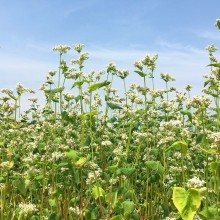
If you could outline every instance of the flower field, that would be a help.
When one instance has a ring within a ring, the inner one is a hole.
[[[1,152],[0,165],[0,220],[7,220],[84,220],[157,220],[181,219],[185,220],[200,219],[220,219],[220,94],[220,64],[214,54],[217,49],[213,44],[207,47],[210,63],[207,68],[210,73],[204,76],[204,87],[201,94],[191,98],[192,85],[186,85],[184,93],[176,90],[173,86],[174,77],[166,73],[161,73],[161,79],[164,83],[166,89],[162,90],[154,87],[154,74],[158,55],[147,55],[139,61],[134,62],[134,72],[143,80],[141,85],[133,84],[127,85],[126,80],[129,75],[129,70],[119,70],[115,64],[110,63],[105,71],[85,73],[84,68],[88,55],[80,43],[73,47],[78,57],[70,62],[63,60],[63,55],[69,52],[72,48],[66,45],[58,45],[52,49],[58,53],[60,60],[57,71],[50,71],[40,89],[45,93],[45,107],[39,107],[37,98],[33,97],[29,98],[30,108],[21,112],[22,101],[21,97],[25,93],[34,93],[34,91],[18,84],[15,91],[8,89],[2,89],[0,99],[0,148]],[[123,96],[118,95],[117,90],[113,88],[114,79],[121,84]],[[220,25],[218,21],[216,26]]]

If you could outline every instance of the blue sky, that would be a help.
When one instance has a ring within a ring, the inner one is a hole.
[[[40,0],[36,1],[24,0],[0,0],[0,26],[1,30],[0,39],[0,88],[14,88],[19,81],[25,86],[38,90],[49,70],[56,70],[58,63],[58,54],[52,51],[52,47],[58,44],[67,44],[71,45],[79,43],[85,44],[85,51],[89,52],[89,59],[85,70],[103,70],[110,61],[116,63],[119,69],[130,69],[129,83],[142,83],[139,78],[133,72],[133,62],[142,58],[147,53],[151,54],[159,53],[156,72],[156,88],[162,87],[159,75],[162,71],[169,73],[177,79],[172,85],[183,91],[185,84],[191,84],[194,88],[193,93],[199,93],[203,84],[202,75],[208,73],[208,55],[205,47],[213,42],[217,47],[220,43],[220,33],[214,26],[215,20],[220,17],[219,11],[220,5],[219,0],[135,0]],[[75,53],[70,54],[65,58],[70,59],[75,58]]]

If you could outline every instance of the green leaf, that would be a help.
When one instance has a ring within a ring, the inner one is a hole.
[[[17,100],[19,99],[17,98],[13,95],[12,94],[8,94],[8,96],[12,98],[12,99],[16,101]]]
[[[71,160],[73,162],[75,162],[79,159],[78,152],[74,150],[70,150],[70,151],[65,152],[67,158]]]
[[[220,212],[219,214],[218,211],[217,207],[213,205],[213,206],[208,207],[208,209],[205,207],[200,213],[199,211],[199,216],[203,217],[207,219],[215,219],[213,218],[219,216]]]
[[[91,195],[95,200],[100,197],[104,197],[105,193],[105,191],[100,187],[95,186],[92,188],[92,192]]]
[[[109,220],[124,220],[123,216],[121,215],[116,215],[118,216],[114,216]]]
[[[27,189],[25,187],[25,182],[23,181],[16,181],[15,184],[15,186],[23,196],[26,196],[27,192]]]
[[[57,165],[57,169],[59,169],[59,168],[67,166],[69,164],[66,162],[62,162]]]
[[[84,143],[84,146],[89,146],[91,142],[91,137],[89,136],[87,136]]]
[[[69,117],[68,113],[65,111],[64,110],[61,114],[63,120],[70,123],[73,123],[73,119]]]
[[[55,94],[63,91],[64,89],[63,85],[62,87],[57,88],[49,90],[45,90],[44,89],[45,93],[51,94]]]
[[[97,220],[97,218],[95,210],[90,208],[91,209],[87,210],[89,209],[85,210],[85,217],[84,215],[85,219],[86,220]]]
[[[208,154],[213,154],[220,155],[220,151],[219,153],[218,149],[210,149],[206,148],[196,147],[196,149],[200,150],[205,153]]]
[[[88,112],[80,115],[81,118],[89,118],[99,114],[99,111],[90,111],[92,112]]]
[[[202,133],[198,135],[196,139],[196,144],[199,144],[205,141],[206,139],[206,135]]]
[[[49,199],[48,202],[51,207],[57,207],[57,204],[55,199]]]
[[[141,71],[136,70],[133,72],[136,72],[139,76],[144,77],[148,75],[146,74],[145,73]]]
[[[161,165],[160,161],[146,161],[145,164],[147,167],[149,169],[154,171],[162,176],[163,175],[165,170],[163,166]]]
[[[82,96],[79,95],[75,97],[75,102],[78,103],[78,102]]]
[[[109,102],[107,102],[107,105],[112,109],[124,109],[122,107],[113,103]]]
[[[51,213],[48,220],[56,220],[56,214],[55,213]]]
[[[181,110],[181,112],[183,115],[187,115],[189,119],[189,121],[193,122],[192,121],[192,115],[189,111],[183,110]]]
[[[201,196],[199,190],[197,189],[192,188],[187,191],[184,188],[180,187],[174,187],[173,194],[172,198],[175,206],[178,210],[183,220],[193,220],[193,218],[196,213],[196,212],[200,206],[201,202]]]
[[[215,64],[210,64],[206,66],[220,67],[220,63],[213,63]]]
[[[117,191],[115,192],[111,192],[105,195],[105,200],[108,205],[110,205],[111,204],[113,208],[117,206],[118,200],[117,195],[118,197],[118,192]]]
[[[220,173],[220,162],[212,162],[209,164],[209,168],[211,172],[215,172]]]
[[[71,88],[72,89],[77,86],[77,87],[81,87],[82,86],[84,82],[89,83],[89,81],[85,80],[81,81],[79,81],[75,82]]]
[[[187,143],[184,141],[178,141],[174,142],[171,146],[166,149],[166,151],[173,150],[173,149],[181,151],[183,157],[185,157],[187,153],[188,147]]]
[[[135,205],[133,201],[125,200],[127,201],[125,201],[122,203],[123,209],[124,214],[130,214],[134,211],[135,207]]]
[[[131,176],[136,170],[137,169],[130,167],[132,168],[122,168],[120,169],[122,174],[127,176]]]
[[[42,173],[41,175],[37,175],[35,178],[35,180],[41,181],[40,180],[44,179],[44,175]]]
[[[205,87],[209,84],[211,80],[208,80],[204,82],[204,87]]]
[[[108,171],[114,171],[118,168],[118,164],[115,165],[109,166],[106,168]]]
[[[110,82],[106,80],[106,81],[94,84],[90,85],[88,88],[89,91],[91,92],[96,90],[104,86],[106,86],[110,84],[112,82]]]
[[[74,163],[74,166],[79,167],[81,167],[86,163],[87,159],[88,158],[82,157]]]
[[[152,184],[153,183],[158,182],[160,180],[160,176],[157,172],[155,175],[150,175],[150,177],[148,179],[148,183]]]

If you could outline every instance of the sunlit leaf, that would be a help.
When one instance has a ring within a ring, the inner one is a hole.
[[[44,179],[44,175],[42,173],[41,175],[37,175],[35,178],[35,180],[39,180],[37,181]]]
[[[82,86],[84,82],[88,82],[90,81],[82,80],[84,81],[79,81],[75,82],[71,88],[72,89],[77,86],[77,87],[81,87]]]
[[[218,213],[218,210],[216,206],[214,205],[207,208],[206,206],[200,213],[199,211],[199,216],[202,217],[206,218],[207,219],[214,219],[212,220],[216,219],[214,217],[220,216],[220,213]]]
[[[60,87],[58,88],[57,88],[49,90],[45,90],[44,89],[45,93],[51,94],[55,94],[63,91],[64,89],[64,87]]]
[[[51,207],[57,207],[57,203],[55,199],[49,199],[48,202]]]
[[[117,215],[110,218],[112,219],[109,220],[124,220],[123,216],[121,215]]]
[[[183,157],[185,157],[187,153],[188,149],[188,144],[184,141],[178,141],[174,142],[171,146],[166,149],[166,151],[172,150],[176,150],[180,151]]]
[[[112,82],[110,82],[106,80],[106,81],[94,84],[90,85],[88,88],[89,91],[91,92],[96,90],[104,86],[106,86],[110,84]]]
[[[220,63],[215,63],[211,64],[207,65],[207,66],[220,67]]]
[[[108,205],[110,205],[111,204],[113,208],[116,207],[118,200],[117,195],[118,197],[118,192],[117,191],[115,192],[111,192],[105,195],[105,200]]]
[[[105,191],[100,187],[94,186],[92,189],[92,191],[91,196],[95,199],[99,198],[100,197],[104,197],[105,193]]]
[[[123,212],[127,214],[129,214],[133,212],[135,208],[135,205],[133,201],[132,201],[126,200],[128,201],[125,201],[122,203],[123,207]]]
[[[80,115],[81,118],[89,118],[99,114],[99,111],[90,111],[92,112],[88,112]]]
[[[136,72],[139,76],[143,77],[147,76],[147,74],[141,71],[134,70],[136,71],[133,72]]]
[[[73,162],[75,162],[79,159],[78,152],[74,150],[70,150],[70,151],[65,152],[67,158],[71,160]]]
[[[79,167],[81,167],[86,163],[87,159],[88,158],[82,157],[74,163],[74,166]]]
[[[180,187],[174,187],[173,194],[173,196],[172,196],[174,204],[178,210],[183,220],[193,220],[193,218],[197,211],[200,206],[201,202],[201,196],[199,190],[197,189],[192,188],[187,191],[184,188]]]

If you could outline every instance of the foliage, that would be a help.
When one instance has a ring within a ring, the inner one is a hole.
[[[45,93],[45,107],[40,107],[35,97],[28,98],[31,103],[28,110],[21,111],[21,98],[24,93],[33,93],[31,89],[24,88],[20,83],[16,88],[16,93],[9,89],[2,89],[2,96],[0,100],[0,148],[1,152],[0,165],[0,197],[1,219],[37,220],[42,219],[58,220],[63,219],[70,220],[80,219],[91,220],[104,219],[108,220],[177,219],[190,220],[194,218],[209,219],[218,218],[220,201],[220,167],[219,163],[220,151],[220,108],[219,104],[220,70],[219,64],[213,54],[215,48],[212,44],[208,48],[210,60],[210,74],[206,79],[202,94],[191,98],[190,94],[191,86],[187,84],[185,92],[179,92],[169,84],[175,79],[166,73],[161,73],[161,78],[165,84],[165,90],[155,89],[154,78],[156,67],[157,54],[151,56],[147,54],[143,59],[134,63],[135,72],[143,80],[143,84],[139,85],[133,84],[127,87],[126,78],[130,76],[128,70],[119,70],[115,64],[109,63],[106,71],[85,73],[84,68],[85,62],[88,58],[88,53],[83,52],[83,45],[77,44],[74,49],[78,55],[77,59],[71,60],[72,65],[68,65],[63,56],[72,48],[66,45],[59,45],[53,49],[59,53],[60,60],[58,71],[50,71],[40,89]],[[119,96],[113,86],[115,79],[123,84],[124,95]]]

